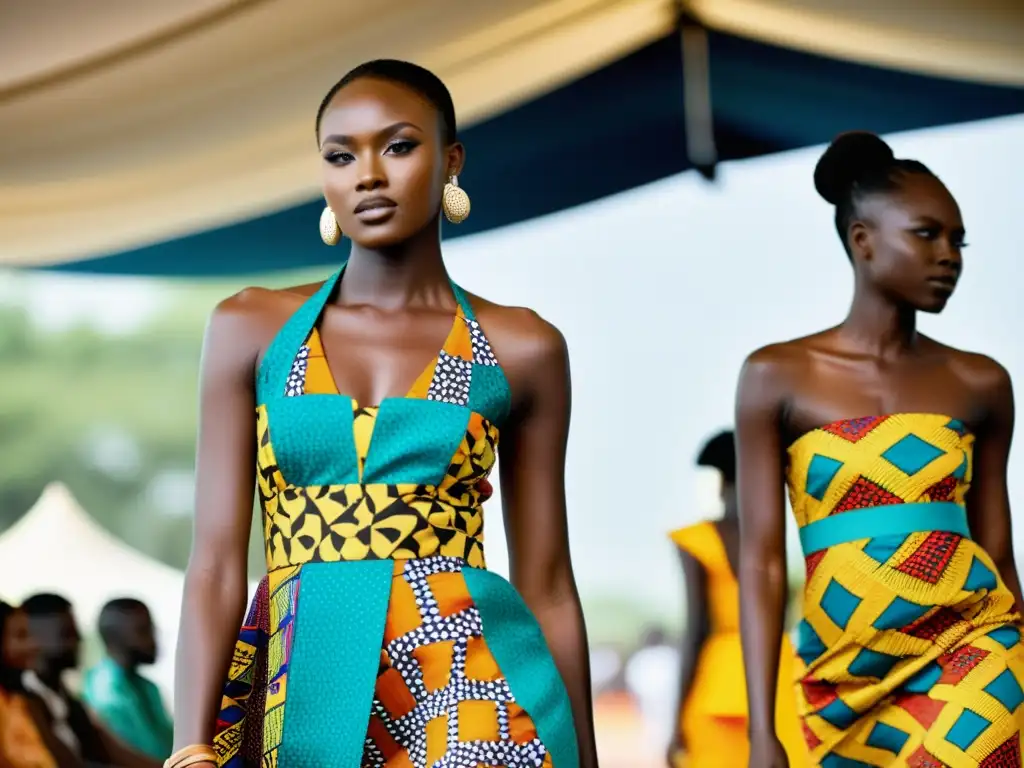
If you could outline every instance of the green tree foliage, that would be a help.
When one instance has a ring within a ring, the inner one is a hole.
[[[197,285],[169,284],[167,309],[132,334],[111,336],[83,325],[55,333],[34,325],[28,309],[15,302],[0,305],[0,479],[0,530],[5,530],[27,512],[49,482],[63,481],[87,511],[106,529],[139,550],[180,569],[186,565],[191,537],[191,481],[197,420],[198,378],[203,329],[215,302],[239,288],[222,282]],[[250,562],[253,575],[260,573],[262,561],[258,526],[254,526]],[[171,494],[162,479],[178,478]],[[274,284],[295,283],[285,276],[268,281]]]

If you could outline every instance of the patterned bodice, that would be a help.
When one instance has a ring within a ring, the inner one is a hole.
[[[959,420],[936,414],[894,414],[838,421],[806,433],[793,442],[788,451],[787,482],[791,503],[799,528],[834,514],[881,506],[922,502],[952,502],[963,506],[971,481],[973,437]]]
[[[506,379],[463,291],[452,285],[459,306],[447,341],[405,397],[389,397],[377,406],[363,406],[338,391],[325,359],[316,324],[340,280],[343,269],[337,273],[291,317],[271,344],[257,378],[258,486],[262,509],[268,570],[312,562],[421,558],[440,555],[460,558],[475,567],[484,567],[482,504],[492,492],[487,478],[495,463],[500,425],[509,409],[509,391]]]

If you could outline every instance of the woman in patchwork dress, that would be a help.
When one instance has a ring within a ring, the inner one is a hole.
[[[587,638],[569,557],[563,475],[571,403],[566,343],[559,331],[529,310],[497,305],[467,293],[450,281],[440,253],[439,214],[458,224],[469,214],[469,199],[456,182],[464,161],[450,95],[436,76],[410,63],[386,60],[367,63],[347,74],[325,97],[315,123],[327,202],[320,233],[329,246],[345,235],[352,240],[350,255],[324,283],[276,291],[250,288],[218,305],[204,347],[195,540],[186,583],[176,679],[176,753],[167,766],[201,765],[323,768],[595,768]],[[493,491],[488,478],[500,449],[501,487],[514,585],[485,569],[482,508]],[[252,487],[260,494],[268,571],[243,622]]]

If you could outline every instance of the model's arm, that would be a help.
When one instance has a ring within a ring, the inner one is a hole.
[[[214,311],[205,335],[201,370],[199,427],[196,458],[195,518],[192,549],[186,574],[176,660],[174,750],[191,745],[211,745],[224,684],[244,611],[247,592],[247,553],[254,499],[256,442],[254,372],[258,349],[252,326],[250,302],[241,294],[222,303]]]
[[[673,728],[674,740],[669,751],[670,760],[676,749],[686,750],[686,746],[681,729],[682,715],[694,681],[698,661],[709,632],[709,616],[707,598],[706,572],[702,564],[686,551],[680,550],[679,554],[684,575],[686,599],[686,627],[682,637],[680,651],[681,663],[678,698]]]
[[[537,618],[570,696],[579,746],[581,768],[596,768],[597,760],[594,736],[588,642],[583,615],[573,573],[568,542],[564,474],[571,405],[569,364],[566,343],[558,330],[531,314],[532,334],[509,356],[515,359],[506,368],[512,375],[514,406],[500,437],[500,475],[512,581]]]
[[[986,419],[979,427],[975,449],[972,484],[967,503],[970,527],[974,539],[992,558],[1004,583],[1014,596],[1018,610],[1024,609],[1020,582],[1014,557],[1010,508],[1007,484],[1007,469],[1015,417],[1015,411],[1011,380],[1007,371],[992,360],[988,365],[981,382],[981,395],[985,404]]]
[[[778,672],[787,590],[783,485],[783,452],[780,423],[782,400],[778,373],[770,351],[762,350],[748,358],[741,373],[737,396],[736,423],[740,528],[741,532],[739,575],[742,642],[748,698],[751,747],[750,766],[776,767],[789,765],[775,732],[775,716]]]

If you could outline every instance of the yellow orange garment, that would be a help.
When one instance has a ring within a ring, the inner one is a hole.
[[[699,657],[691,690],[685,703],[679,725],[688,752],[677,760],[677,768],[746,768],[749,755],[747,728],[748,713],[739,622],[739,585],[730,565],[718,528],[711,522],[702,522],[672,532],[670,536],[674,543],[700,563],[706,572],[707,600],[710,628]],[[784,637],[780,659],[776,719],[777,732],[788,754],[791,768],[807,766],[809,762],[797,713],[793,685],[798,673],[798,660],[788,639]]]
[[[16,768],[57,768],[56,762],[45,745],[28,708],[28,704],[23,696],[0,689],[0,765]]]

